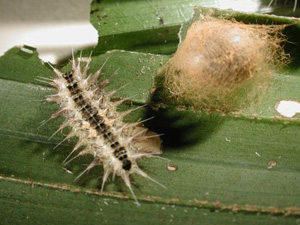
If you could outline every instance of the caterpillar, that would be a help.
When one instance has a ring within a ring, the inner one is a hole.
[[[71,61],[72,67],[68,72],[64,73],[51,66],[54,73],[55,77],[46,82],[57,90],[57,93],[46,96],[46,101],[56,103],[61,107],[49,119],[53,119],[64,115],[65,120],[51,137],[68,126],[72,129],[63,141],[67,140],[75,136],[78,138],[78,142],[64,162],[67,163],[80,156],[88,154],[93,155],[94,159],[76,179],[77,179],[97,165],[102,165],[104,170],[102,180],[101,193],[110,174],[114,177],[116,175],[122,178],[125,184],[129,189],[136,203],[139,204],[131,186],[130,177],[131,174],[137,174],[165,188],[165,186],[156,181],[139,168],[136,160],[146,157],[159,157],[154,155],[162,153],[161,148],[161,141],[158,134],[157,134],[140,125],[146,120],[129,123],[123,122],[123,117],[129,114],[140,107],[135,108],[124,112],[117,112],[117,106],[128,100],[127,98],[112,102],[111,98],[117,91],[106,92],[104,88],[109,82],[107,79],[101,82],[97,82],[103,66],[96,72],[92,74],[88,74],[91,57],[87,58],[79,57],[76,61],[73,56]],[[80,152],[69,160],[70,156],[76,151]]]

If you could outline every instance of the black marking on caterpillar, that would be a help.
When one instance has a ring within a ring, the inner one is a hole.
[[[100,83],[98,81],[102,68],[93,74],[87,75],[91,58],[79,58],[76,62],[73,57],[71,70],[65,73],[53,68],[56,77],[47,82],[59,91],[57,94],[47,96],[46,100],[50,102],[55,102],[60,105],[60,109],[52,115],[50,119],[60,116],[64,116],[66,120],[52,136],[66,127],[71,127],[71,131],[63,141],[67,140],[74,136],[78,136],[78,141],[74,148],[64,162],[67,163],[80,156],[88,154],[92,154],[95,158],[80,175],[76,179],[97,165],[103,165],[104,171],[101,191],[103,191],[104,185],[107,179],[110,174],[117,175],[121,177],[132,194],[134,199],[138,205],[138,202],[132,189],[129,176],[134,173],[138,174],[160,185],[165,188],[166,187],[150,177],[138,167],[136,160],[145,157],[153,157],[153,154],[161,154],[161,141],[157,134],[156,134],[139,125],[144,121],[140,121],[133,123],[124,123],[122,118],[138,108],[123,112],[117,112],[116,107],[128,99],[124,99],[113,103],[110,98],[116,91],[105,93],[104,88],[108,83],[107,79]],[[77,155],[69,160],[69,158],[76,150],[80,151]],[[83,61],[83,66],[80,65]]]

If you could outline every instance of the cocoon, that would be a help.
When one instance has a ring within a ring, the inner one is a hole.
[[[249,25],[234,21],[207,17],[199,21],[194,22],[190,27],[184,40],[174,55],[167,63],[163,69],[165,89],[169,91],[169,96],[198,109],[207,110],[215,110],[225,112],[236,110],[249,104],[263,94],[271,80],[274,69],[279,66],[285,64],[288,57],[284,52],[282,43],[285,39],[281,32],[285,25],[278,26],[274,25],[270,26],[253,24]]]

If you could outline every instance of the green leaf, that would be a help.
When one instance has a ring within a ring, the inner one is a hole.
[[[187,21],[193,15],[193,5],[200,4],[204,6],[212,6],[216,3],[211,0],[191,0],[187,1],[175,0],[166,0],[164,1],[156,0],[150,1],[105,1],[101,2],[95,1],[91,4],[91,16],[90,20],[94,27],[98,30],[99,36],[98,44],[94,51],[95,54],[103,53],[109,50],[115,49],[130,50],[160,54],[170,54],[176,51],[178,43],[178,33],[182,22]]]
[[[101,183],[102,167],[95,168],[77,181],[73,181],[90,161],[92,157],[83,157],[65,166],[62,162],[70,152],[76,140],[63,144],[57,148],[52,148],[64,138],[62,133],[49,140],[63,119],[48,122],[39,128],[41,122],[48,119],[57,108],[56,104],[42,103],[43,96],[55,92],[50,87],[36,80],[37,76],[51,77],[52,71],[40,62],[36,53],[28,54],[15,47],[0,58],[0,224],[93,224],[97,223],[118,224],[199,224],[230,224],[236,222],[242,224],[295,224],[300,215],[300,175],[300,141],[299,116],[293,119],[275,118],[274,105],[282,98],[299,99],[299,75],[290,69],[277,75],[274,83],[260,105],[253,111],[244,111],[240,116],[232,115],[223,116],[217,113],[195,112],[188,109],[170,105],[166,99],[154,100],[152,94],[156,72],[168,59],[170,55],[155,55],[147,53],[136,53],[124,51],[114,51],[101,55],[93,54],[90,72],[97,71],[109,57],[103,69],[102,79],[111,78],[107,91],[129,84],[117,93],[116,98],[133,96],[130,104],[123,105],[120,110],[145,103],[149,106],[129,116],[126,120],[135,121],[140,118],[155,116],[154,120],[148,122],[146,126],[159,133],[164,133],[164,157],[171,160],[170,164],[178,166],[178,170],[173,172],[167,169],[167,161],[153,158],[139,161],[139,165],[151,176],[168,187],[166,190],[138,176],[133,176],[134,190],[142,206],[136,207],[128,190],[119,178],[108,183],[102,196],[99,190]],[[130,12],[124,7],[132,1],[123,1],[119,6],[105,2],[96,6],[108,11],[110,7],[119,9],[113,12]],[[154,13],[145,7],[152,3],[159,4],[158,1],[137,1],[146,11],[139,15],[144,18]],[[136,27],[136,22],[124,22],[123,27],[116,36]],[[104,19],[111,18],[111,24],[118,18],[109,16]],[[131,21],[132,16],[119,14]],[[270,167],[271,162],[276,161],[276,166]],[[94,12],[91,20],[97,21]],[[144,32],[151,32],[151,25]],[[174,19],[172,26],[180,21]],[[123,47],[116,42],[116,48]],[[68,70],[67,64],[62,70]],[[178,1],[173,7],[178,7]],[[148,44],[141,44],[146,48]],[[137,35],[140,39],[144,37]]]

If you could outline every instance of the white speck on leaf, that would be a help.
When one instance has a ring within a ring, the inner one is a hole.
[[[177,171],[178,167],[175,165],[168,164],[167,167],[168,171],[173,171],[171,172]]]
[[[276,111],[281,115],[285,117],[289,117],[289,118],[293,117],[298,113],[300,113],[300,103],[299,101],[291,100],[280,100],[275,106]]]
[[[224,139],[228,142],[231,142],[231,140],[227,138]]]

